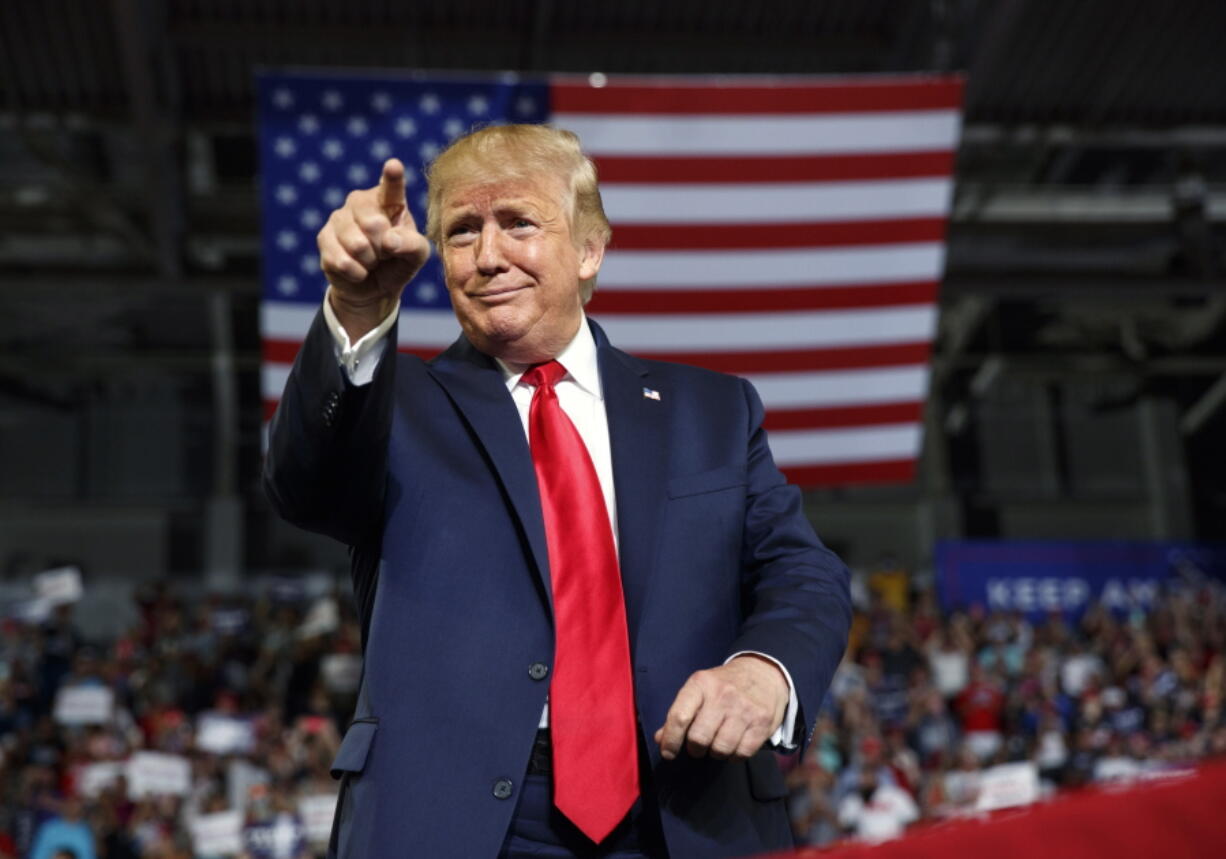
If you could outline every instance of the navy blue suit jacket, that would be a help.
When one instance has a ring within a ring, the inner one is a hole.
[[[354,586],[364,634],[364,680],[359,706],[334,765],[343,785],[335,835],[337,853],[345,857],[496,857],[507,830],[546,696],[554,646],[546,541],[533,467],[522,424],[497,364],[462,338],[430,363],[407,355],[385,356],[369,386],[349,386],[334,357],[331,335],[319,313],[295,364],[272,426],[265,472],[267,494],[282,516],[306,528],[332,535],[352,547]],[[799,725],[811,725],[846,643],[850,614],[846,567],[820,543],[803,514],[800,492],[784,482],[768,451],[758,396],[744,380],[695,368],[636,359],[612,347],[599,327],[592,322],[608,419],[617,503],[619,549],[639,718],[646,740],[666,838],[673,859],[743,855],[791,845],[782,779],[769,750],[745,762],[690,758],[663,761],[651,736],[691,672],[719,665],[734,652],[753,649],[781,660],[792,676],[802,709]]]

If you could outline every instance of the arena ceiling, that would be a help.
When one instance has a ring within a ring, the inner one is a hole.
[[[251,71],[255,66],[288,64],[646,73],[741,73],[796,74],[954,69],[968,72],[967,118],[970,123],[1070,123],[1080,126],[1226,124],[1226,76],[1222,75],[1222,34],[1226,32],[1226,6],[1213,0],[868,0],[624,0],[609,2],[439,0],[158,0],[15,0],[0,7],[0,103],[12,111],[68,111],[125,118],[135,97],[133,74],[160,72],[153,86],[160,102],[187,117],[245,121],[251,110]]]

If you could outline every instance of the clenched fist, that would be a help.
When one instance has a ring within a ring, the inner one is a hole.
[[[373,188],[351,192],[342,208],[333,211],[317,237],[321,266],[332,289],[329,293],[333,310],[353,342],[378,325],[397,305],[404,287],[419,271],[429,256],[429,243],[418,230],[406,202],[404,165],[392,157],[384,163],[379,184]]]
[[[787,679],[775,663],[755,655],[742,655],[722,666],[697,672],[690,677],[679,692],[667,715],[665,724],[653,735],[665,759],[673,760],[684,746],[691,756],[746,759],[757,753],[782,722],[789,700],[790,692]]]

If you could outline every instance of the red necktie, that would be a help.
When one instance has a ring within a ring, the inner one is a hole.
[[[594,842],[600,843],[627,813],[639,792],[636,725],[625,606],[610,522],[599,480],[583,440],[559,404],[553,385],[567,373],[555,360],[529,369],[521,381],[536,388],[529,411],[529,440],[541,498],[551,575],[556,635],[556,651],[549,700],[555,806]]]

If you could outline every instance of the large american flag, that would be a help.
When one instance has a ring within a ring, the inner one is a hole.
[[[325,287],[313,236],[350,189],[376,184],[383,160],[394,154],[406,163],[411,210],[424,225],[425,187],[421,171],[450,140],[477,125],[499,122],[548,122],[575,131],[597,164],[613,236],[589,310],[619,348],[644,357],[684,362],[744,376],[754,382],[767,408],[766,425],[775,459],[792,481],[806,487],[911,480],[920,451],[922,421],[960,122],[962,80],[943,76],[799,79],[456,76],[268,73],[258,79],[264,225],[263,394],[266,417],[270,416]],[[429,358],[447,347],[458,334],[436,255],[405,292],[399,337],[400,350]]]

